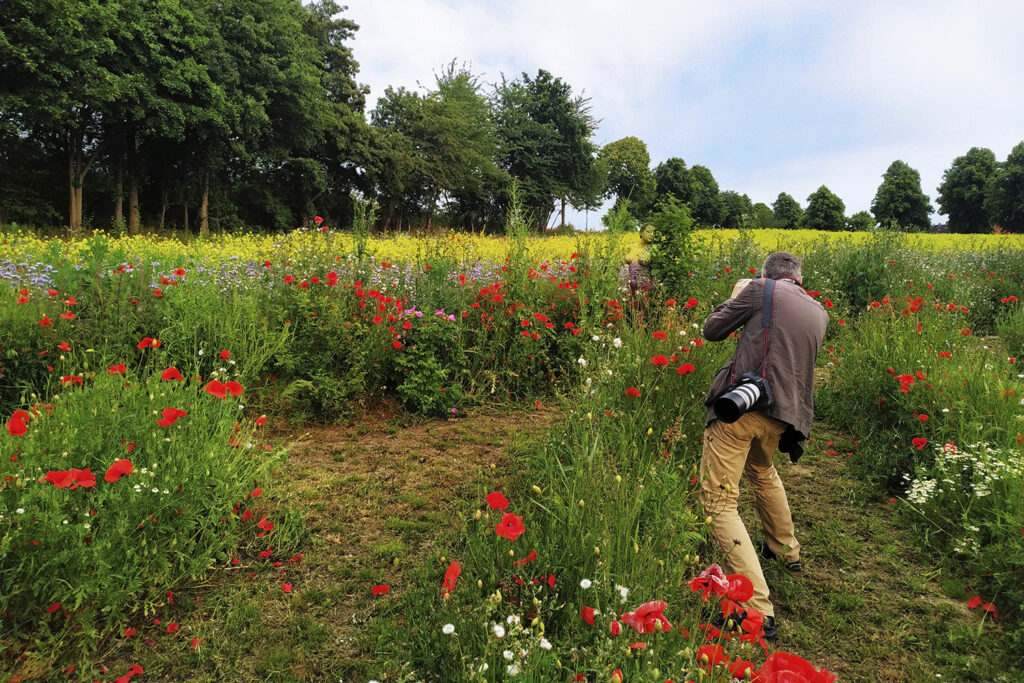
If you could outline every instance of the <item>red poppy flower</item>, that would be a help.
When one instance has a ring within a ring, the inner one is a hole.
[[[255,424],[257,426],[263,426],[267,424],[268,418],[264,415],[262,415],[257,418],[256,417]]]
[[[161,413],[163,418],[157,420],[157,424],[163,427],[168,427],[173,425],[179,418],[187,416],[188,412],[171,407],[165,407]]]
[[[525,527],[522,522],[522,516],[518,516],[506,512],[496,528],[497,535],[514,542],[521,534],[525,532]]]
[[[372,595],[377,596],[382,596],[387,594],[390,590],[390,586],[386,584],[379,584],[381,585],[376,585],[371,588]]]
[[[109,483],[115,483],[122,475],[129,475],[133,474],[133,466],[131,461],[127,459],[119,459],[112,464],[107,470],[104,476],[105,481]]]
[[[126,371],[126,367],[125,364],[117,364],[119,365],[108,366],[108,375],[112,375],[117,374],[124,375]]]
[[[291,582],[282,582],[281,587],[281,588],[284,593],[288,593],[292,592],[293,587]]]
[[[461,573],[462,569],[460,563],[456,561],[452,561],[446,570],[442,585],[442,595],[446,596],[454,589],[457,579]]]
[[[587,606],[582,606],[580,618],[589,625],[594,625],[595,613],[594,608]]]
[[[216,398],[225,399],[227,394],[225,384],[217,380],[212,380],[205,386],[205,391]]]
[[[670,631],[673,627],[664,616],[663,612],[668,606],[664,601],[652,601],[639,606],[635,611],[622,614],[620,618],[640,634],[651,633],[658,631]]]
[[[670,298],[665,301],[665,305],[669,307],[672,307],[677,305],[677,303],[675,299]]]
[[[70,471],[48,471],[44,477],[44,480],[49,482],[58,488],[68,488],[73,482],[72,476]]]
[[[228,360],[230,358],[231,354],[227,349],[224,349],[220,352],[219,357],[224,360]]]
[[[57,601],[49,606],[46,610],[46,612],[51,614],[57,611],[61,608],[61,602]]]
[[[912,440],[912,445],[919,451],[923,449],[927,443],[927,439],[921,437],[917,437]]]
[[[190,642],[190,646],[193,651],[196,651],[200,647],[201,641],[198,637],[194,637]]]
[[[62,385],[75,384],[79,385],[83,385],[83,376],[68,375],[61,377],[61,381]]]
[[[69,488],[73,489],[79,487],[90,488],[96,485],[95,475],[92,474],[89,468],[82,470],[71,468],[70,474],[75,483]]]
[[[929,420],[929,416],[925,414],[920,414],[922,415],[918,415],[918,419],[922,422],[926,422]]]
[[[753,662],[743,660],[739,658],[729,666],[730,673],[736,678],[740,680],[748,680],[747,671],[749,671],[751,677],[757,669]]]
[[[534,561],[537,559],[537,554],[535,549],[531,549],[530,553],[525,557],[515,561],[513,564],[516,566],[522,566]]]
[[[63,351],[70,351],[71,349],[70,345],[66,342],[61,342],[57,347],[58,350]]]
[[[161,377],[162,381],[179,380],[183,381],[184,379],[180,372],[175,367],[171,366],[162,372]]]
[[[223,384],[226,391],[235,397],[240,396],[244,390],[242,386],[237,382],[233,381],[229,381]]]
[[[688,309],[691,308],[698,306],[699,303],[697,299],[693,298],[689,298],[686,303],[684,307]]]
[[[401,349],[403,346],[401,342],[397,340],[393,340],[392,343],[393,348],[397,349]]]
[[[802,681],[809,683],[831,683],[835,682],[835,676],[825,670],[817,671],[814,666],[799,656],[780,651],[771,654],[757,673],[757,680],[764,683],[798,683]]]
[[[628,396],[633,398],[637,398],[641,396],[641,390],[632,386],[624,390],[624,394]]]
[[[651,358],[651,364],[658,366],[664,366],[670,363],[668,358],[663,355],[658,354]]]
[[[982,601],[979,596],[973,596],[967,601],[967,605],[969,609],[974,609],[981,605]]]
[[[318,215],[314,217],[314,222],[318,225],[322,223],[324,219]]]
[[[179,267],[174,270],[174,273],[176,277],[180,277],[184,276],[188,272],[183,268]]]
[[[663,340],[667,338],[667,336],[665,332],[661,331],[655,331],[652,335],[653,338],[657,340]]]
[[[503,511],[507,508],[509,502],[502,492],[498,491],[490,493],[486,496],[486,502],[491,509],[495,509]]]
[[[709,669],[717,666],[729,660],[720,644],[716,644],[712,645],[708,644],[700,647],[697,652],[697,658],[703,665]]]
[[[180,627],[179,623],[174,622],[170,622],[167,627],[167,633],[172,634],[176,632]]]
[[[695,366],[689,362],[683,364],[677,368],[677,373],[680,375],[685,375],[695,371]]]
[[[834,307],[834,305],[830,298],[826,298],[824,305],[825,307],[830,309]]]
[[[621,626],[618,620],[613,619],[610,623],[610,632],[612,636],[618,636],[621,632]]]
[[[42,319],[38,321],[38,326],[43,327],[51,326],[53,325],[52,321],[45,314]]]
[[[126,627],[124,631],[124,637],[132,637],[136,635],[137,634],[137,630],[135,628],[131,627]]]
[[[27,425],[24,419],[16,415],[7,421],[7,427],[8,431],[11,436],[24,436],[27,432]]]

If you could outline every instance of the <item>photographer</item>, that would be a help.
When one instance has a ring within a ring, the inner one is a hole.
[[[794,463],[803,452],[802,441],[809,436],[813,410],[814,367],[825,333],[828,317],[823,307],[806,293],[801,283],[801,262],[789,252],[775,252],[765,259],[760,278],[737,282],[730,299],[719,305],[705,321],[703,335],[709,341],[722,341],[742,326],[743,332],[730,362],[716,373],[706,400],[708,410],[701,465],[701,503],[714,519],[713,534],[732,571],[749,577],[755,592],[748,604],[765,615],[763,637],[774,638],[776,631],[774,611],[758,557],[784,556],[788,571],[800,572],[800,550],[783,484],[772,462],[777,449],[789,453]],[[754,546],[737,511],[740,476],[745,470],[754,495],[766,539]]]

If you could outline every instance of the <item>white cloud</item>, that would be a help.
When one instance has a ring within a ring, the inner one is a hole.
[[[924,190],[935,200],[935,188],[952,159],[973,146],[989,146],[1000,159],[1024,136],[1024,43],[1018,35],[1024,23],[1024,4],[1013,0],[973,2],[966,0],[826,4],[797,0],[768,3],[744,0],[728,3],[586,0],[564,1],[524,0],[508,3],[443,0],[350,0],[346,15],[361,25],[352,44],[361,68],[359,79],[371,86],[371,105],[387,85],[432,85],[434,72],[452,59],[467,60],[486,82],[546,68],[592,98],[592,113],[602,121],[596,140],[602,144],[629,134],[647,141],[654,163],[673,155],[710,167],[722,186],[770,203],[781,190],[801,200],[824,182],[845,200],[849,212],[868,208],[886,166],[899,157],[921,172]]]

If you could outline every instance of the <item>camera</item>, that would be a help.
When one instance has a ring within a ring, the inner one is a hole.
[[[774,397],[769,384],[765,378],[754,373],[748,372],[742,375],[726,389],[725,393],[714,401],[713,407],[715,414],[722,422],[730,424],[735,422],[744,414],[753,409],[762,409],[774,405]]]

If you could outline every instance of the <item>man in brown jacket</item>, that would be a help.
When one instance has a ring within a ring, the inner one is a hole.
[[[823,342],[828,317],[823,307],[806,293],[801,283],[801,261],[786,251],[770,254],[763,265],[761,278],[737,282],[730,298],[715,309],[705,322],[703,332],[708,341],[722,341],[742,326],[743,331],[731,361],[718,371],[711,385],[706,402],[709,406],[701,466],[701,503],[714,519],[713,534],[732,571],[749,577],[755,592],[748,604],[765,615],[763,635],[771,639],[776,633],[774,611],[757,554],[769,559],[782,554],[790,571],[799,571],[800,546],[794,534],[794,527],[785,491],[772,460],[777,449],[789,453],[794,462],[803,453],[801,442],[809,436],[812,417],[815,360]],[[775,399],[769,408],[758,404],[728,425],[716,416],[713,404],[735,380],[748,371],[767,380]],[[755,549],[737,510],[740,476],[745,471],[754,494],[765,537]]]

